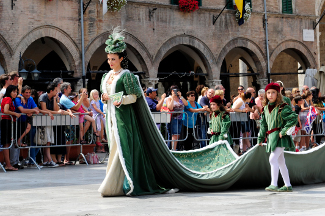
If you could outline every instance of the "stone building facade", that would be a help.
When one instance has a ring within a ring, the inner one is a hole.
[[[104,49],[104,44],[113,26],[122,26],[126,31],[126,42],[128,46],[128,55],[133,69],[144,72],[140,79],[148,86],[157,85],[164,91],[173,81],[172,76],[166,78],[169,72],[186,72],[186,78],[184,82],[179,78],[179,83],[189,82],[186,89],[194,89],[196,84],[204,83],[212,87],[219,83],[223,83],[229,90],[227,94],[235,94],[240,81],[238,76],[228,76],[229,74],[248,73],[255,74],[244,79],[248,86],[263,87],[267,80],[267,64],[264,21],[264,0],[252,0],[252,14],[250,20],[240,27],[235,20],[235,11],[226,9],[213,26],[213,16],[217,16],[225,5],[227,0],[202,0],[202,6],[196,11],[192,13],[184,13],[179,10],[177,5],[172,5],[170,0],[129,0],[126,6],[119,12],[109,12],[103,15],[102,7],[97,0],[90,2],[89,6],[84,14],[85,58],[85,64],[88,72],[103,69],[103,65],[106,60]],[[38,66],[45,70],[50,70],[50,59],[60,58],[63,70],[74,71],[73,77],[82,77],[81,54],[80,0],[18,0],[12,8],[11,1],[0,1],[0,63],[5,72],[17,70],[20,54],[25,58],[33,59]],[[282,0],[267,0],[270,63],[271,73],[297,73],[299,68],[304,71],[308,68],[319,68],[325,61],[325,31],[325,24],[319,24],[316,29],[314,42],[303,41],[303,29],[313,29],[314,24],[324,9],[324,0],[292,0],[292,14],[283,14]],[[270,76],[273,80],[281,79],[289,89],[300,85],[297,74]],[[92,88],[97,88],[101,77],[98,73],[88,77],[93,83]],[[190,70],[207,76],[188,76]]]

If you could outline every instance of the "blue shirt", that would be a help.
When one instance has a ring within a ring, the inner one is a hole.
[[[65,108],[70,109],[76,105],[67,97],[67,96],[63,94],[60,99],[60,104],[62,104]]]
[[[27,102],[25,103],[27,104],[23,104],[21,101],[21,98],[16,97],[14,101],[15,108],[15,112],[20,113],[21,113],[19,109],[18,108],[18,107],[22,107],[26,109],[33,109],[37,107],[37,106],[32,97],[28,98]],[[25,122],[27,118],[27,116],[25,115],[21,115],[21,116],[18,120],[18,121]]]
[[[203,96],[200,101],[200,104],[199,104],[201,107],[206,106],[210,107],[209,99],[205,96]]]
[[[185,106],[184,111],[185,113],[183,115],[183,125],[186,126],[187,126],[187,118],[188,120],[188,128],[193,128],[193,126],[195,125],[197,118],[197,113],[190,112],[189,110],[190,108],[193,109],[200,109],[203,107],[196,102],[195,103],[195,107],[192,107],[189,101],[186,102],[188,102],[188,106]],[[193,117],[194,119],[194,125],[193,124]]]
[[[150,98],[148,97],[146,97],[146,100],[151,112],[160,112],[156,110],[156,107],[158,103],[158,101]]]

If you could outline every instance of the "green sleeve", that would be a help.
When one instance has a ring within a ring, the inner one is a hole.
[[[230,118],[229,115],[226,115],[222,120],[221,126],[221,130],[220,135],[221,139],[223,140],[227,139],[224,136],[224,134],[227,134],[230,128],[231,124]]]
[[[289,105],[291,105],[291,103],[290,98],[283,96],[283,101]]]
[[[281,112],[281,117],[284,121],[284,124],[280,133],[281,133],[282,136],[286,135],[287,131],[292,127],[296,125],[298,121],[298,116],[292,109],[289,105],[285,105],[283,108],[283,110]]]
[[[136,97],[138,98],[142,96],[142,91],[139,85],[138,80],[135,76],[135,75],[131,73],[127,73],[123,78],[123,81],[124,87],[126,91],[125,93],[128,95],[132,95],[131,94],[138,96]]]
[[[261,116],[261,121],[260,128],[258,136],[258,144],[262,142],[264,142],[267,130],[268,130],[268,128],[265,117],[265,113],[263,112]]]

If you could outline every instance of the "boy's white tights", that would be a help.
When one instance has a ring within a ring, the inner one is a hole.
[[[289,175],[287,167],[285,163],[284,152],[285,147],[276,147],[276,149],[271,153],[269,158],[269,162],[271,166],[271,185],[276,186],[278,186],[277,181],[278,183],[279,168],[284,182],[287,187],[291,186],[290,181]]]

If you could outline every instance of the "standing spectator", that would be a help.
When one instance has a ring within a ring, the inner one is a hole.
[[[291,104],[291,100],[286,96],[285,91],[286,93],[283,82],[281,81],[277,81],[276,84],[277,82],[280,86],[280,93],[281,93],[283,97],[283,101],[292,107]]]
[[[305,123],[307,119],[307,115],[311,106],[313,106],[312,97],[313,97],[311,92],[309,91],[305,91],[305,92],[302,96],[303,100],[304,98],[304,103],[301,104],[301,114],[300,119],[302,127],[301,132],[302,135],[307,135],[307,134],[304,128]],[[309,149],[309,145],[310,137],[308,136],[305,136],[301,137],[301,142],[302,148],[299,150],[304,151],[308,149]]]
[[[256,105],[259,112],[260,113],[262,113],[262,107],[263,109],[262,102],[264,98],[265,92],[265,90],[264,89],[260,89],[258,92],[258,96],[255,100]]]
[[[2,74],[0,77],[0,84],[3,86],[0,92],[0,103],[1,101],[4,96],[6,92],[7,87],[10,85],[12,85],[12,80],[10,76],[6,74]]]
[[[217,85],[215,88],[216,92],[218,90],[222,90],[223,92],[223,98],[222,96],[223,104],[224,106],[229,108],[231,107],[231,103],[229,101],[228,104],[226,98],[225,100],[225,95],[226,91],[225,93],[226,89],[222,86],[224,85],[219,84],[221,85]],[[218,94],[214,93],[216,94],[214,95],[220,95]]]
[[[206,96],[207,92],[209,88],[207,87],[203,87],[205,88],[202,88],[201,92],[198,98],[197,102],[200,104],[200,102],[202,98],[202,97]]]
[[[250,111],[249,116],[248,126],[249,130],[251,133],[251,137],[257,137],[259,128],[258,128],[255,120],[257,120],[260,118],[257,106],[256,105],[255,100],[256,92],[254,88],[250,87],[248,88],[247,88],[246,92],[250,92],[252,95],[251,99],[247,105],[246,103],[246,108]],[[247,137],[249,137],[249,132],[247,132]],[[255,139],[253,139],[253,142],[255,142]],[[254,145],[258,143],[252,143]]]
[[[305,84],[302,88],[302,94],[305,94],[307,90],[308,91],[309,91],[309,87],[306,85]]]
[[[301,106],[303,105],[304,101],[302,97],[300,96],[296,96],[294,99],[296,106],[295,104],[294,110],[295,108],[295,113],[298,114],[298,122],[296,126],[299,129],[296,136],[294,137],[294,141],[295,145],[298,150],[302,148],[301,137],[301,133],[302,125],[300,119],[302,113],[301,110]]]
[[[10,84],[7,88],[6,92],[3,99],[1,103],[1,112],[4,114],[8,114],[6,115],[2,115],[1,126],[2,130],[1,131],[2,135],[1,138],[1,142],[5,148],[8,148],[11,144],[11,138],[14,138],[16,126],[16,118],[20,118],[21,114],[15,112],[15,108],[13,104],[13,100],[16,98],[18,89],[17,86],[11,85]],[[6,165],[5,169],[8,171],[17,171],[18,169],[12,166],[10,162],[9,149],[5,149],[3,150],[4,154],[4,158]],[[11,114],[12,118],[9,116]],[[13,127],[13,132],[12,130]]]
[[[97,127],[97,133],[94,129],[95,133],[93,134],[96,135],[96,139],[97,139],[96,143],[99,147],[100,145],[100,150],[101,152],[105,152],[103,149],[103,145],[100,143],[99,138],[100,137],[98,132],[101,131],[102,128],[101,127],[102,123],[105,123],[105,114],[100,110],[99,95],[98,91],[94,89],[90,93],[90,98],[91,110],[93,113],[93,117],[95,120]]]
[[[199,85],[197,86],[195,91],[198,96],[198,98],[202,97],[201,94],[202,89],[205,87],[202,83],[201,85]]]
[[[239,85],[238,88],[238,95],[234,98],[233,98],[232,102],[234,103],[237,99],[241,97],[241,94],[244,93],[245,90],[243,86],[241,85]]]
[[[48,111],[52,114],[58,114],[69,115],[74,118],[74,116],[71,112],[67,111],[61,110],[56,102],[58,95],[57,85],[53,83],[50,83],[47,87],[47,92],[41,95],[39,99],[41,109],[44,111]],[[55,163],[52,159],[50,148],[44,148],[44,157],[43,166],[48,167],[58,167],[59,165]],[[54,138],[54,134],[53,127],[51,126],[46,126],[45,129],[45,133],[47,137],[47,146],[50,146],[51,143],[55,143]],[[63,136],[63,132],[62,131],[62,136]]]
[[[190,91],[186,93],[187,101],[188,105],[184,107],[184,112],[182,121],[183,121],[181,133],[182,133],[181,139],[185,139],[186,138],[186,134],[188,131],[188,136],[186,140],[181,143],[184,144],[184,150],[191,150],[194,139],[193,132],[194,127],[196,123],[197,116],[197,112],[206,111],[207,111],[207,106],[203,108],[195,101],[195,93],[194,91]]]
[[[21,146],[25,146],[22,144],[22,140],[30,131],[30,140],[31,146],[36,146],[35,142],[34,141],[34,137],[36,133],[36,127],[32,127],[32,119],[30,116],[33,114],[39,114],[37,113],[48,114],[51,118],[53,121],[54,117],[50,112],[41,110],[38,108],[35,102],[31,96],[31,89],[29,86],[25,85],[22,89],[22,95],[26,102],[27,103],[23,104],[21,98],[17,97],[15,99],[15,111],[18,113],[23,113],[27,115],[22,115],[18,120],[18,127],[17,125],[18,131],[18,136],[20,136],[21,137],[17,140],[17,144]],[[34,168],[38,167],[34,164],[34,161],[36,161],[36,156],[39,150],[39,148],[31,148],[30,151],[30,156],[33,160],[30,159],[28,165],[29,168]],[[16,148],[17,153],[15,153],[16,161],[17,162],[19,158],[19,148]]]
[[[208,124],[206,114],[201,114],[203,113],[199,114],[197,122],[198,122],[198,126],[197,129],[198,133],[197,137],[200,139],[207,139],[207,134]],[[207,96],[203,96],[199,103],[201,107],[209,107],[210,105],[210,100],[215,94],[215,90],[213,89],[208,89],[206,95]],[[201,147],[205,147],[207,142],[205,141],[201,141]]]
[[[249,139],[246,139],[247,135],[247,132],[249,132],[248,120],[246,121],[240,121],[234,122],[234,136],[235,138],[239,138],[240,137],[240,133],[241,131],[243,135],[242,144],[243,142],[243,147],[242,151],[245,152],[250,146],[250,144]],[[250,92],[246,92],[248,93],[242,93],[238,96],[241,96],[236,100],[235,101],[233,105],[233,110],[236,112],[245,113],[249,112],[249,108],[246,107],[245,104],[250,102],[252,96]],[[239,140],[235,140],[235,144],[238,145],[239,145]]]
[[[293,88],[292,91],[292,96],[295,97],[299,95],[300,95],[300,93],[299,88]]]
[[[168,110],[172,110],[175,112],[183,112],[184,110],[184,106],[188,106],[188,103],[182,96],[177,85],[174,85],[170,87],[171,96],[167,98],[166,104],[167,103]],[[174,113],[176,114],[172,114],[171,128],[172,140],[174,140],[172,143],[172,148],[175,152],[177,148],[177,143],[181,133],[182,123],[182,117],[183,117],[182,113]]]
[[[18,95],[22,94],[21,93],[23,82],[23,78],[19,76],[19,75],[18,71],[13,71],[9,73],[10,78],[11,76],[12,81],[12,85],[18,86]]]
[[[157,94],[157,89],[155,89],[151,87],[149,87],[148,89],[147,87],[146,93],[147,97],[146,98],[147,103],[151,112],[160,112],[161,109],[163,105],[164,101],[166,97],[166,96],[165,92],[161,97],[160,101],[159,102],[156,100]],[[160,129],[160,123],[159,123],[155,125],[157,125],[158,129]]]

